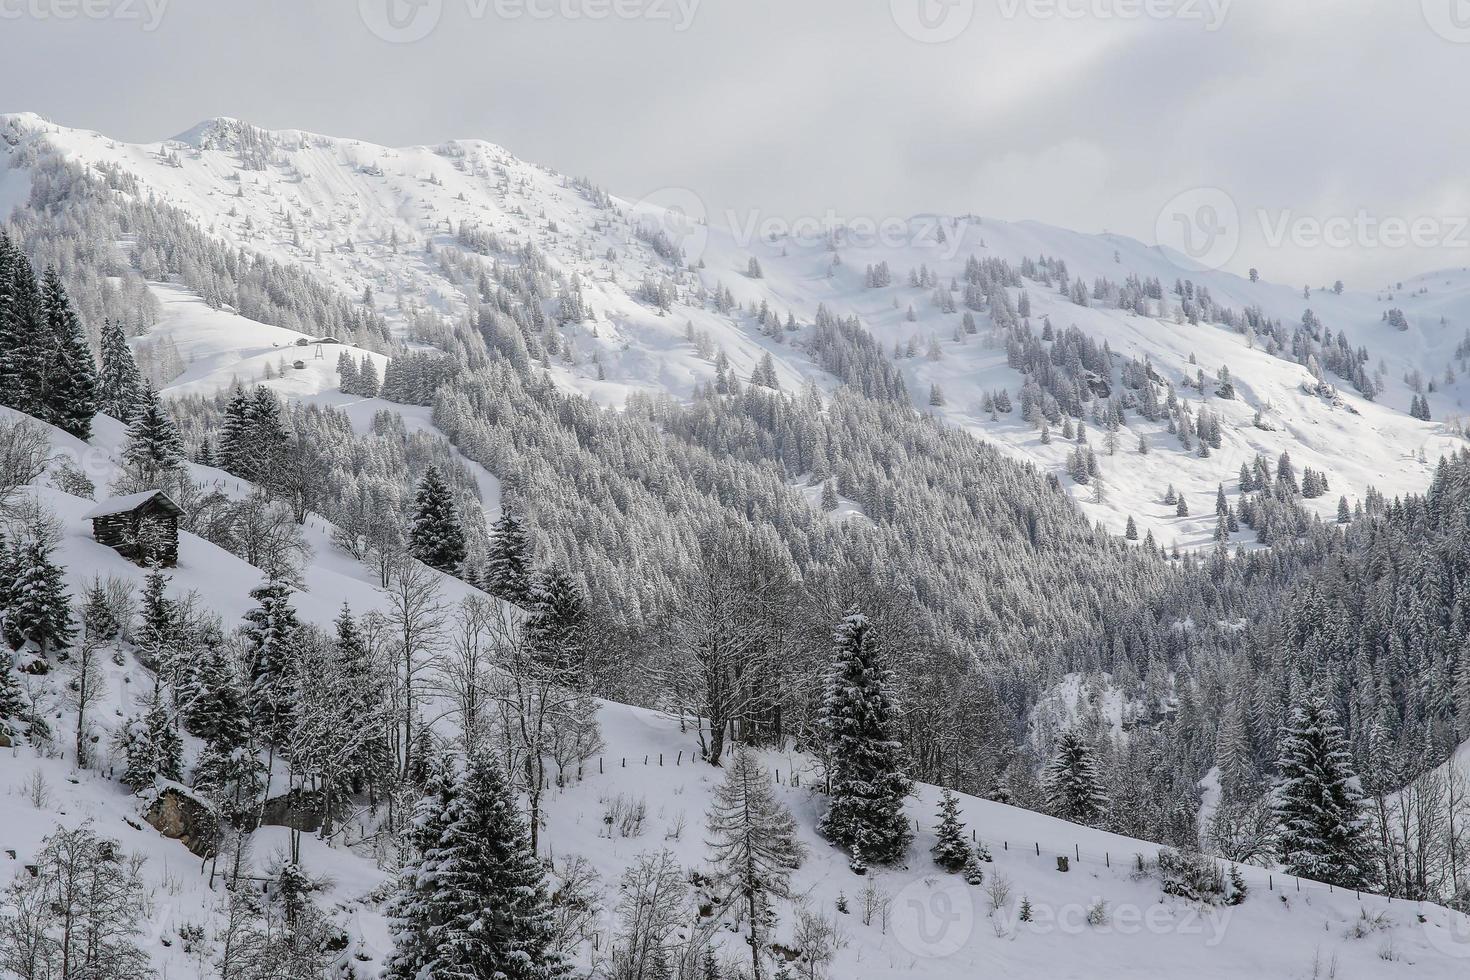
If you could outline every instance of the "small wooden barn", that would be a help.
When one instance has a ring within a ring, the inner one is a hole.
[[[158,489],[108,499],[100,503],[84,516],[92,521],[94,538],[139,565],[176,566],[178,557],[178,523],[184,512],[168,495]]]

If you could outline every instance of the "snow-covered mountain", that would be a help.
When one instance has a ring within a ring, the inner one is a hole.
[[[837,317],[854,316],[896,359],[916,408],[934,412],[1060,477],[1086,514],[1119,533],[1130,515],[1164,545],[1199,546],[1215,532],[1214,495],[1219,485],[1233,504],[1241,465],[1286,454],[1327,477],[1330,491],[1307,504],[1331,518],[1342,494],[1355,501],[1370,485],[1391,496],[1423,488],[1440,453],[1459,445],[1466,329],[1470,327],[1470,271],[1461,269],[1343,290],[1276,285],[1194,267],[1173,253],[1126,238],[969,217],[776,221],[760,214],[710,215],[693,192],[672,188],[631,203],[472,139],[401,149],[295,131],[265,131],[233,119],[207,120],[173,140],[131,145],[20,114],[0,117],[0,212],[25,203],[36,156],[54,153],[92,168],[130,175],[130,193],[180,209],[214,240],[298,267],[356,302],[374,305],[402,335],[420,312],[467,316],[482,300],[475,263],[514,262],[527,245],[545,262],[547,312],[575,291],[589,318],[563,325],[564,347],[545,362],[559,384],[615,406],[636,390],[684,395],[714,376],[716,352],[723,350],[735,375],[747,379],[767,353],[784,388],[837,383],[808,356],[810,327],[820,306]],[[1124,361],[1143,357],[1193,417],[1206,407],[1220,423],[1220,445],[1205,459],[1158,423],[1130,415],[1107,449],[1096,425],[1085,436],[1097,452],[1100,476],[1081,486],[1066,476],[1073,447],[1052,424],[1047,439],[1018,413],[990,413],[985,395],[1004,390],[1018,400],[1024,377],[1008,363],[1004,335],[993,329],[990,303],[975,303],[976,334],[964,332],[967,261],[1001,259],[1013,269],[1043,258],[1058,260],[1089,295],[1097,282],[1161,284],[1163,295],[1120,310],[1113,295],[1078,305],[1053,283],[1028,279],[1005,290],[1014,304],[1025,294],[1032,328],[1077,329],[1115,355],[1105,386],[1116,394]],[[169,381],[180,390],[205,390],[235,376],[258,379],[275,357],[256,326],[230,323],[184,294],[159,288],[165,307],[152,341],[176,343],[185,371]],[[1280,321],[1287,338],[1309,307],[1330,335],[1368,353],[1364,369],[1382,388],[1370,402],[1348,380],[1319,370],[1324,388],[1288,341],[1272,353],[1259,335],[1214,322],[1187,323],[1174,284],[1185,281],[1235,316]],[[332,388],[330,357],[324,370],[277,384],[285,392]],[[893,284],[869,289],[865,270],[884,262]],[[764,307],[784,325],[790,315],[797,330],[763,329],[756,313]],[[1416,377],[1433,421],[1410,417]],[[1215,377],[1224,366],[1235,383],[1233,399],[1217,397]],[[1188,517],[1163,499],[1170,485],[1192,502]],[[146,274],[158,265],[145,252],[132,258]],[[462,257],[453,265],[429,253],[430,246]],[[910,285],[910,272],[921,270],[928,285]],[[721,310],[724,290],[737,307]]]
[[[401,416],[406,433],[437,434],[430,409],[341,392],[335,364],[345,349],[383,369],[391,355],[427,344],[429,319],[468,317],[499,298],[495,267],[525,267],[539,292],[536,357],[559,386],[616,407],[638,392],[687,396],[728,365],[741,380],[770,371],[782,389],[837,387],[813,340],[818,311],[856,319],[893,358],[915,410],[933,412],[1058,478],[1083,512],[1120,534],[1130,517],[1164,544],[1205,545],[1214,535],[1216,486],[1235,503],[1241,466],[1283,454],[1329,478],[1330,492],[1304,502],[1326,518],[1371,486],[1390,494],[1423,491],[1440,454],[1464,444],[1458,424],[1470,317],[1470,271],[1443,272],[1367,290],[1299,289],[1201,269],[1130,239],[970,217],[915,216],[870,236],[860,218],[787,232],[752,217],[707,215],[697,196],[677,188],[629,202],[475,140],[399,149],[216,118],[158,144],[129,144],[19,114],[0,117],[0,217],[54,200],[42,161],[54,156],[82,166],[143,206],[176,209],[204,239],[279,262],[385,321],[398,344],[324,337],[307,322],[263,323],[215,301],[203,277],[164,276],[159,243],[128,235],[113,244],[122,264],[148,282],[150,329],[132,343],[172,397],[215,393],[236,381],[264,383],[292,402],[338,407],[361,435],[385,409]],[[1164,893],[1157,846],[985,800],[962,797],[963,820],[993,856],[980,886],[940,873],[929,859],[938,789],[920,785],[906,812],[920,828],[907,865],[853,875],[844,856],[817,836],[816,760],[797,752],[761,753],[810,851],[778,913],[777,939],[807,971],[796,924],[834,923],[830,977],[967,977],[983,971],[1023,977],[1463,976],[1468,920],[1441,907],[1335,890],[1251,866],[1239,869],[1249,894],[1238,906]],[[564,883],[577,856],[589,861],[600,908],[575,956],[583,968],[604,961],[622,874],[640,854],[666,849],[688,870],[705,860],[704,821],[720,771],[692,761],[699,744],[682,719],[606,701],[599,706],[603,749],[548,791],[545,854]],[[19,746],[0,769],[0,845],[21,866],[54,827],[87,821],[147,859],[142,872],[152,891],[147,953],[168,976],[213,975],[191,928],[222,925],[221,897],[192,855],[139,819],[146,804],[101,770],[79,770],[65,754]],[[1077,444],[985,404],[1002,391],[1019,406],[1024,380],[1007,350],[1008,309],[1036,332],[1077,330],[1114,357],[1088,394],[1084,423],[1102,475],[1080,484],[1068,468]],[[391,948],[382,903],[394,856],[349,833],[332,846],[306,838],[301,864],[321,881],[318,898],[350,938],[340,964],[369,977]],[[74,597],[96,573],[142,584],[143,572],[92,540],[84,516],[93,504],[62,489],[57,471],[76,463],[102,488],[117,474],[124,434],[105,417],[88,444],[50,431],[60,457],[30,490],[60,521],[58,555]],[[312,514],[304,528],[311,550],[296,607],[303,621],[327,628],[345,601],[359,614],[387,605],[371,570],[342,552],[328,523]],[[1158,393],[1220,423],[1220,445],[1204,455],[1157,422],[1130,411],[1112,451],[1090,413],[1123,388],[1132,358],[1151,364]],[[1366,348],[1375,398],[1256,331],[1183,315],[1201,293],[1232,320],[1281,321],[1287,339],[1307,308],[1351,349]],[[174,583],[233,626],[251,605],[259,570],[209,542],[185,533]],[[144,704],[151,678],[132,654],[119,648],[98,713],[107,735]],[[1073,675],[1035,715],[1052,728],[1082,712],[1083,682]],[[1021,279],[984,298],[969,293],[971,261],[1003,260]],[[493,518],[503,476],[454,453]],[[281,827],[259,830],[249,869],[268,874],[287,842]],[[743,963],[745,940],[715,917],[708,927],[725,962]],[[1112,732],[1133,721],[1132,707],[1110,689],[1097,708]],[[191,463],[191,476],[236,497],[250,492],[239,478]],[[73,718],[56,688],[35,682],[61,732]],[[455,577],[436,576],[448,605],[474,591]],[[1417,372],[1432,420],[1408,414]],[[1171,485],[1192,503],[1187,516],[1162,499]],[[1088,298],[1060,293],[1058,262]],[[858,520],[862,504],[842,498],[835,517]],[[1221,395],[1220,368],[1228,367],[1233,396]],[[876,284],[868,268],[887,268],[893,282]],[[800,488],[815,507],[823,487]]]

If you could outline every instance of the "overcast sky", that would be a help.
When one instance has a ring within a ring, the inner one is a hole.
[[[398,145],[477,136],[633,199],[668,186],[693,189],[713,214],[889,216],[931,211],[1041,220],[1085,231],[1111,230],[1154,242],[1180,206],[1200,220],[1199,201],[1229,203],[1242,243],[1223,260],[1239,271],[1255,264],[1268,279],[1318,284],[1340,277],[1363,289],[1437,266],[1470,264],[1467,104],[1470,100],[1470,0],[667,0],[0,0],[0,110],[33,110],[61,123],[140,142],[172,136],[206,117],[231,114],[270,128],[297,128]],[[1420,246],[1399,244],[1383,219],[1417,220]],[[1312,244],[1313,223],[1334,220],[1337,244]]]

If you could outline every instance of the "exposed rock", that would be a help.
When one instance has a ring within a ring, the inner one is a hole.
[[[180,786],[170,784],[161,789],[144,814],[144,819],[164,837],[181,841],[194,855],[204,858],[213,855],[218,831],[218,819],[212,807]]]
[[[321,828],[323,818],[321,794],[309,791],[293,790],[287,794],[267,800],[262,810],[260,825],[283,826],[303,832],[316,832]]]

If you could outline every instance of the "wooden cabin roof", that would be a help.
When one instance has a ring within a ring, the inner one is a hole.
[[[94,520],[111,516],[135,512],[152,504],[175,517],[181,517],[185,513],[167,494],[160,490],[148,490],[137,493],[113,497],[103,501],[84,515],[84,519]]]

